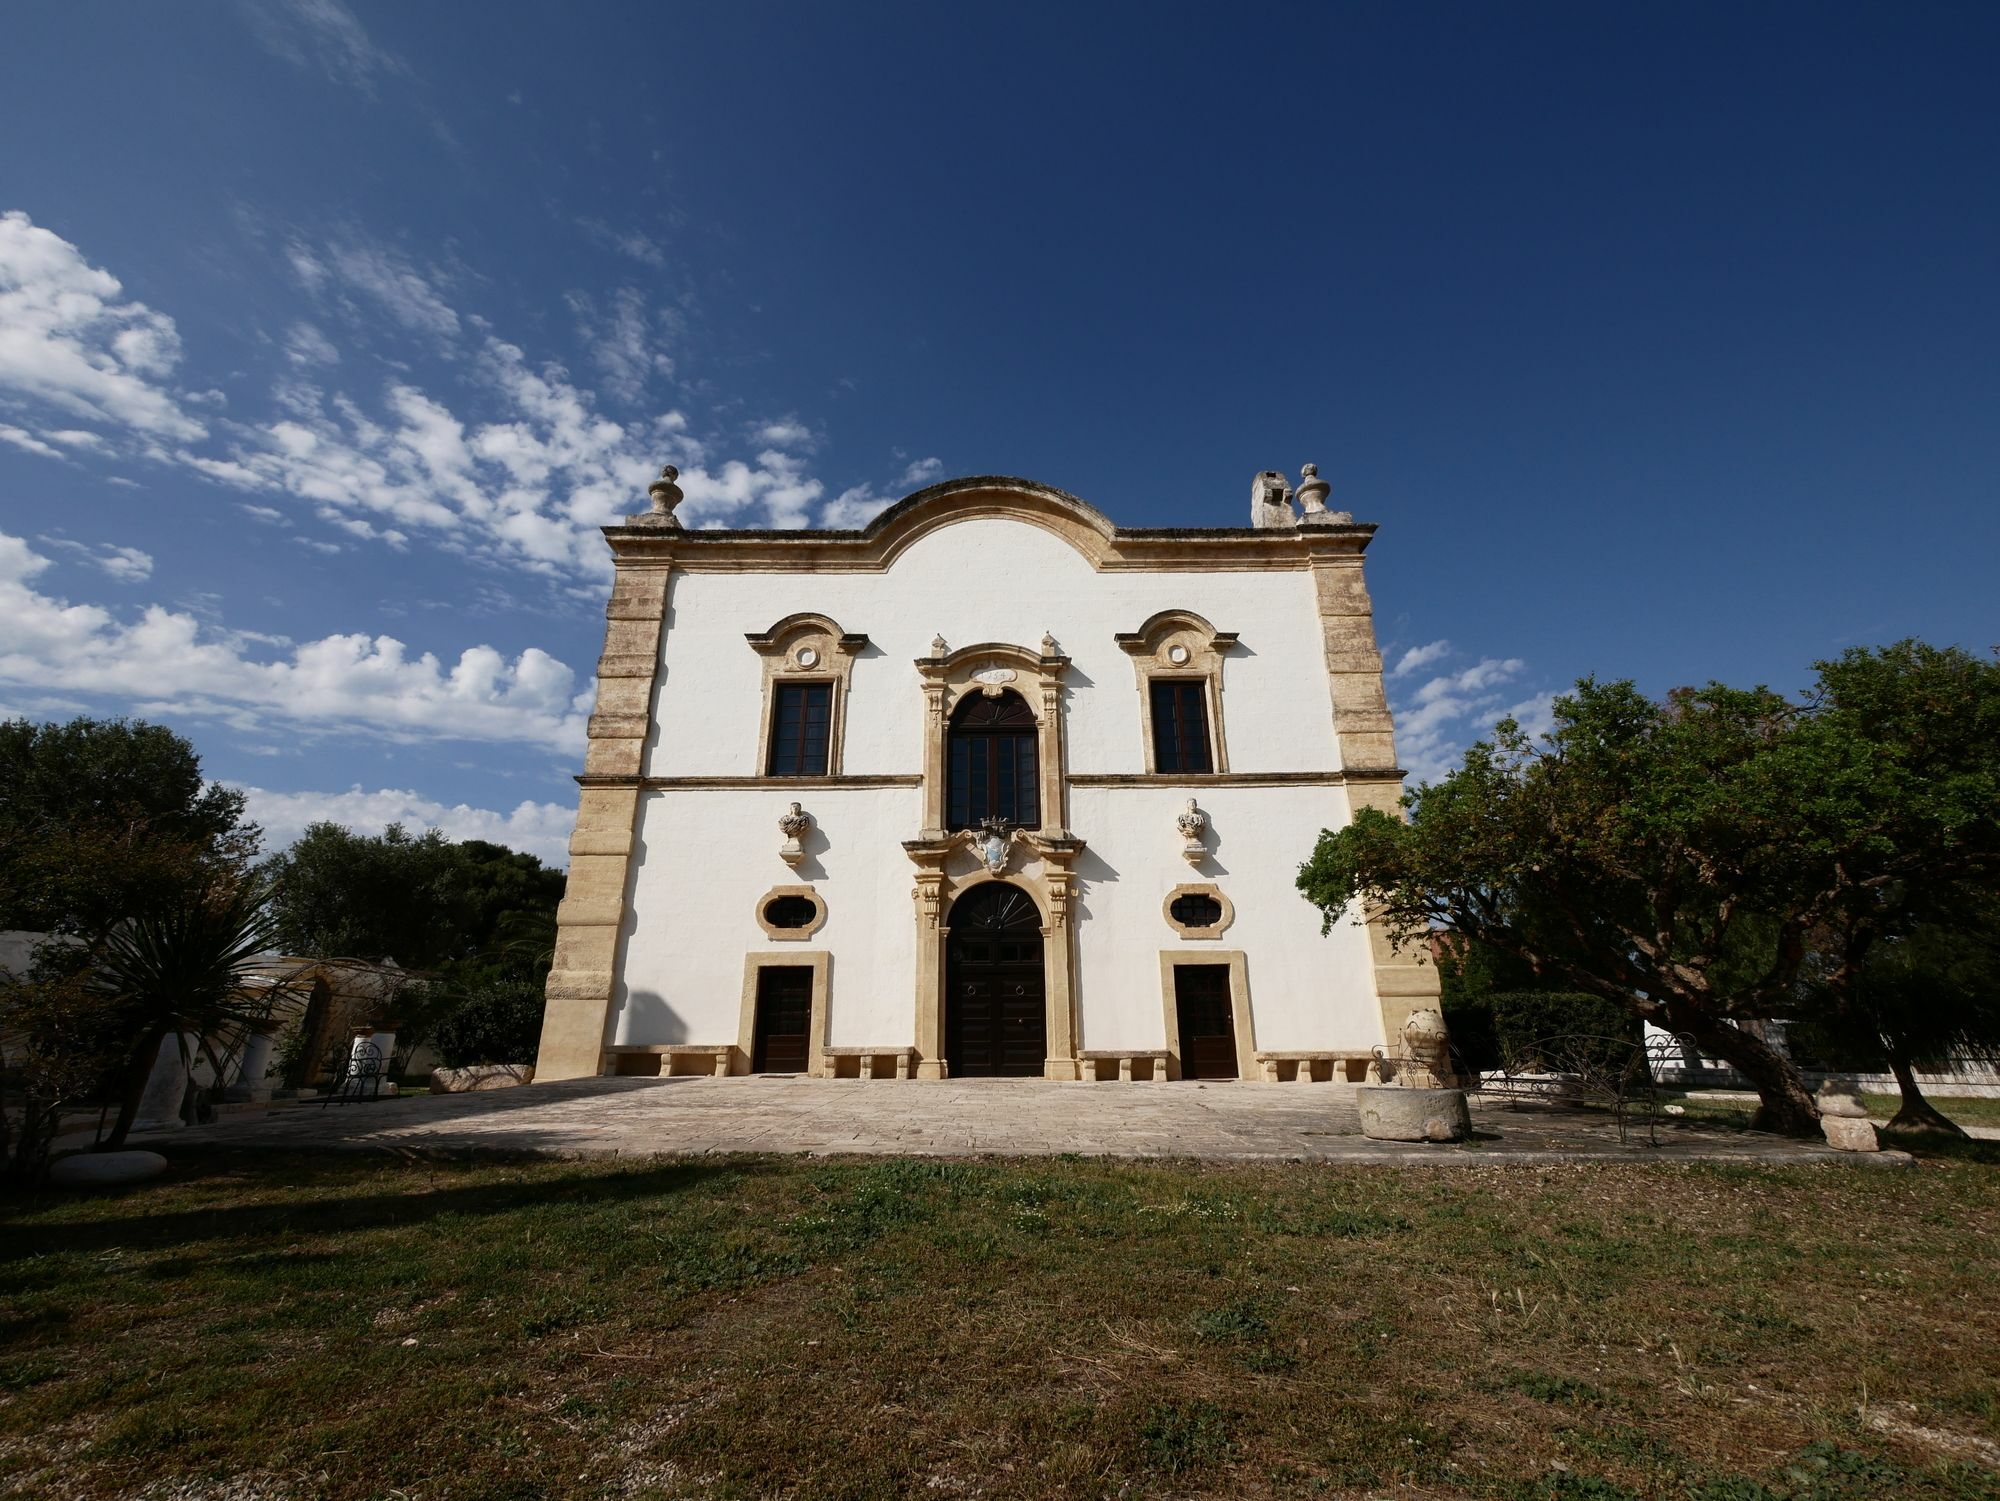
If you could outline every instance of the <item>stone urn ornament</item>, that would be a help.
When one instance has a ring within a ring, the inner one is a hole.
[[[663,466],[659,477],[649,487],[650,510],[632,519],[636,524],[656,527],[679,528],[683,525],[675,514],[675,509],[684,497],[684,491],[677,483],[679,472],[676,466],[669,464]]]
[[[813,817],[803,810],[801,803],[791,802],[788,811],[780,815],[778,826],[785,839],[779,850],[780,857],[788,866],[796,868],[803,862],[805,855],[802,841],[813,825]]]
[[[1402,1029],[1403,1057],[1395,1061],[1393,1083],[1369,1083],[1355,1089],[1363,1136],[1378,1140],[1443,1143],[1462,1140],[1470,1135],[1471,1123],[1465,1090],[1457,1087],[1450,1062],[1448,1029],[1439,1010],[1425,1006],[1412,1012]],[[1378,1072],[1371,1066],[1371,1080]]]
[[[1197,865],[1207,856],[1203,836],[1208,821],[1206,816],[1198,809],[1196,800],[1191,798],[1186,801],[1184,809],[1176,818],[1176,826],[1183,840],[1182,854],[1189,864]]]
[[[1407,1081],[1410,1086],[1421,1088],[1450,1088],[1457,1082],[1449,1062],[1449,1033],[1444,1019],[1437,1009],[1425,1007],[1412,1012],[1406,1021],[1403,1030],[1407,1067]],[[1399,1069],[1397,1081],[1402,1082],[1406,1075]]]

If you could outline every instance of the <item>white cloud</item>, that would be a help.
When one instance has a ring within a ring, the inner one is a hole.
[[[1545,720],[1547,695],[1509,707],[1504,695],[1495,690],[1519,677],[1527,665],[1521,658],[1488,658],[1458,670],[1429,677],[1394,706],[1397,751],[1412,784],[1437,781],[1460,762],[1464,749],[1474,740],[1488,735],[1495,723],[1511,714],[1527,723],[1537,704]],[[1431,645],[1414,650],[1431,653]]]
[[[1448,655],[1451,649],[1449,641],[1442,639],[1408,649],[1396,662],[1389,675],[1393,678],[1398,678],[1435,662]]]
[[[594,241],[623,255],[657,269],[665,269],[667,262],[665,252],[656,242],[642,232],[617,230],[604,221],[595,219],[583,219],[576,221]]]
[[[892,503],[895,497],[878,494],[870,484],[853,486],[842,492],[822,508],[820,526],[836,529],[857,529],[863,527]]]
[[[307,71],[316,66],[331,80],[373,94],[376,76],[407,73],[403,59],[373,43],[359,19],[338,0],[243,0],[239,8],[261,43],[275,55]]]
[[[286,351],[289,360],[296,365],[333,365],[340,361],[340,352],[319,328],[310,322],[302,321],[294,324],[287,334]]]
[[[915,460],[908,465],[901,478],[901,484],[913,490],[930,485],[943,477],[944,465],[941,459],[933,456]]]
[[[173,319],[124,297],[122,284],[108,272],[88,264],[76,246],[32,222],[24,212],[0,214],[0,395],[88,420],[119,425],[156,439],[195,441],[206,436],[206,428],[183,410],[178,397],[164,384],[181,359],[181,344]]]
[[[613,395],[629,403],[641,402],[653,377],[671,377],[675,366],[665,347],[670,333],[678,330],[677,320],[665,313],[656,318],[649,313],[643,292],[628,286],[615,291],[602,314],[588,295],[574,292],[566,300],[578,319],[579,331],[603,377],[604,385]]]
[[[414,791],[393,789],[365,790],[358,785],[345,792],[280,792],[244,785],[248,816],[265,830],[267,852],[282,849],[300,837],[310,824],[327,820],[361,833],[375,834],[391,823],[399,823],[414,832],[436,828],[453,840],[480,839],[532,854],[554,868],[567,866],[567,846],[575,814],[574,805],[525,801],[505,812],[459,804],[449,806]]]
[[[122,422],[148,459],[184,466],[260,501],[288,495],[341,532],[399,549],[422,535],[454,554],[472,553],[592,587],[610,572],[597,528],[646,508],[646,490],[664,460],[680,466],[688,525],[805,526],[825,493],[800,456],[802,422],[767,422],[755,457],[714,460],[678,409],[630,422],[613,419],[560,363],[534,360],[475,318],[462,320],[403,254],[350,233],[319,248],[292,237],[283,250],[299,280],[317,299],[379,326],[388,318],[421,337],[449,342],[460,389],[447,398],[398,375],[377,394],[326,389],[312,381],[341,356],[316,324],[293,323],[282,346],[295,374],[272,387],[274,408],[259,420],[231,422],[226,453],[195,444],[205,434],[162,385],[140,378],[170,368],[179,351],[171,320],[118,298],[117,280],[83,262],[75,248],[15,215],[8,218],[18,282],[35,288],[26,325],[55,356],[21,354],[22,329],[0,322],[0,398],[31,385],[49,401]],[[678,322],[671,311],[648,311],[640,292],[627,287],[604,304],[578,304],[603,336],[594,351],[611,395],[638,403],[648,381],[673,371],[664,343]],[[46,456],[89,441],[77,427],[37,430],[0,428],[0,438]],[[299,536],[299,545],[331,553],[339,542]],[[275,507],[260,503],[249,515],[276,522]],[[842,512],[863,508],[853,492]]]
[[[95,559],[97,566],[119,582],[136,583],[149,578],[153,572],[154,561],[151,555],[139,549],[127,546],[113,545]]]
[[[286,253],[295,273],[310,292],[319,295],[338,289],[358,293],[374,303],[407,329],[445,340],[453,339],[461,329],[458,314],[447,304],[431,282],[394,248],[349,236],[316,250],[297,238],[289,243]]]
[[[46,545],[72,553],[121,582],[139,582],[151,577],[154,560],[150,554],[133,547],[110,544],[95,549],[88,544],[67,538],[45,534],[37,538]]]
[[[793,418],[760,424],[752,429],[752,435],[759,442],[772,446],[809,449],[816,443],[815,434],[811,428]]]
[[[142,713],[174,712],[219,718],[240,728],[366,728],[396,740],[458,739],[528,743],[570,757],[580,753],[591,690],[561,662],[533,647],[510,660],[488,645],[469,648],[449,668],[428,652],[412,657],[403,642],[387,636],[334,635],[293,647],[287,655],[259,657],[251,652],[252,638],[206,626],[192,614],[152,605],[129,623],[99,606],[73,604],[39,592],[32,581],[50,565],[22,539],[0,533],[0,685],[113,696]]]
[[[61,451],[24,430],[7,424],[0,424],[0,441],[4,441],[26,451],[40,456],[59,459],[63,457]]]

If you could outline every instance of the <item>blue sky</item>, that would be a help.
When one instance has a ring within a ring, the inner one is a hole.
[[[269,4],[16,6],[0,70],[0,706],[13,713],[136,712],[177,726],[282,839],[312,816],[439,823],[561,857],[607,575],[597,524],[636,508],[659,462],[681,464],[694,523],[848,524],[935,476],[1000,471],[1069,488],[1127,525],[1239,524],[1255,471],[1318,461],[1339,506],[1381,524],[1370,568],[1406,763],[1431,774],[1503,710],[1535,708],[1581,673],[1634,677],[1649,691],[1712,678],[1799,688],[1817,657],[1906,635],[1983,647],[2000,638],[1993,581],[2000,522],[2000,10],[1990,5],[1043,7]]]

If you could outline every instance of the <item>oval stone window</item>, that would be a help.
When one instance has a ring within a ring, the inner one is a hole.
[[[1190,893],[1179,896],[1172,902],[1169,909],[1172,920],[1178,925],[1188,928],[1206,928],[1215,926],[1223,918],[1223,908],[1217,899],[1206,894]]]
[[[774,899],[766,904],[763,913],[766,923],[773,928],[786,929],[804,928],[812,924],[818,912],[817,904],[809,898],[796,895],[786,895]]]

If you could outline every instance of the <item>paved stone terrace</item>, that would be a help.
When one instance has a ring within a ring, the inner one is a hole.
[[[746,1152],[939,1156],[1084,1154],[1089,1156],[1400,1163],[1552,1162],[1583,1159],[1756,1162],[1908,1162],[1901,1153],[1858,1156],[1820,1146],[1660,1121],[1657,1147],[1647,1145],[1642,1126],[1622,1145],[1608,1116],[1581,1111],[1474,1103],[1475,1140],[1450,1147],[1380,1143],[1362,1138],[1351,1086],[1173,1082],[1086,1085],[1032,1080],[837,1082],[793,1077],[588,1079],[473,1094],[410,1097],[357,1104],[283,1106],[261,1116],[238,1116],[209,1127],[134,1137],[134,1145],[378,1150],[415,1154],[671,1155]]]

